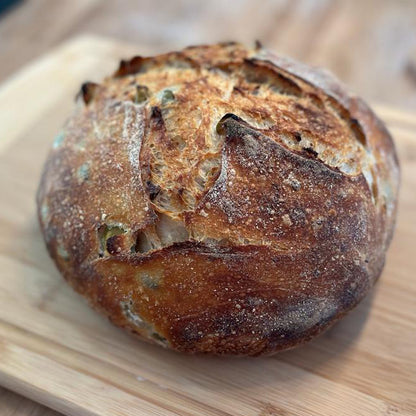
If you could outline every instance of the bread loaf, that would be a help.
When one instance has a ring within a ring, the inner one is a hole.
[[[316,336],[348,312],[367,294],[381,273],[394,225],[400,171],[392,139],[383,124],[362,100],[350,94],[330,74],[274,55],[258,46],[250,50],[234,42],[194,47],[153,57],[137,57],[121,62],[119,70],[99,84],[88,82],[82,86],[75,111],[57,137],[45,165],[37,196],[39,219],[48,250],[65,279],[96,308],[116,324],[152,342],[183,352],[244,355],[269,354],[296,346]]]

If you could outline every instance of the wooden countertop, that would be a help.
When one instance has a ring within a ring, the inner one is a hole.
[[[125,41],[136,42],[139,53],[155,53],[195,43],[234,39],[249,43],[256,38],[261,40],[267,47],[310,63],[328,67],[356,91],[367,98],[409,110],[416,110],[416,3],[411,1],[394,2],[385,0],[361,1],[359,12],[355,2],[343,1],[293,1],[266,2],[259,9],[257,1],[234,1],[232,7],[221,1],[205,2],[184,1],[175,3],[158,0],[133,2],[129,1],[120,2],[89,0],[76,1],[64,0],[40,0],[24,2],[0,18],[0,54],[2,61],[0,68],[0,82],[14,75],[21,67],[70,37],[84,33],[93,33],[117,37]],[[58,413],[0,387],[0,414],[29,416],[58,415]]]
[[[0,82],[17,71],[21,66],[38,57],[68,38],[85,33],[111,37],[140,46],[140,52],[153,54],[197,43],[208,43],[223,40],[236,40],[250,44],[257,38],[267,47],[281,54],[285,54],[309,64],[322,66],[332,71],[353,90],[371,102],[379,102],[405,110],[416,110],[416,2],[412,0],[362,0],[358,2],[347,0],[236,0],[231,1],[215,0],[206,1],[196,0],[167,1],[163,0],[26,0],[0,18]]]

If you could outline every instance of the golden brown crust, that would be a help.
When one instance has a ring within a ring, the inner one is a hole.
[[[399,178],[399,167],[393,143],[383,124],[360,99],[349,94],[332,76],[257,48],[250,50],[233,43],[192,47],[152,58],[137,57],[122,63],[116,73],[99,84],[87,83],[82,86],[76,111],[57,138],[45,166],[37,197],[40,222],[50,254],[69,283],[112,321],[152,341],[180,351],[244,355],[268,354],[298,345],[316,336],[357,304],[371,288],[381,272],[394,225]]]

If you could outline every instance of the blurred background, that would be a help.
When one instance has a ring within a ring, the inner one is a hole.
[[[137,45],[137,54],[153,54],[183,47],[190,44],[206,43],[224,40],[237,40],[250,45],[257,38],[267,47],[280,54],[288,55],[310,64],[326,67],[333,72],[353,90],[372,102],[392,105],[402,109],[416,110],[416,0],[410,0],[229,0],[195,1],[189,0],[28,0],[24,1],[0,0],[4,10],[0,15],[0,82],[12,75],[22,66],[65,40],[77,35],[89,33],[120,39]]]

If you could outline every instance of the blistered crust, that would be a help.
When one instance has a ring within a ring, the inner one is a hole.
[[[394,225],[399,178],[398,163],[392,140],[383,124],[360,99],[349,94],[332,76],[257,48],[250,50],[234,43],[192,47],[152,58],[137,57],[121,63],[116,73],[99,84],[88,82],[82,86],[74,113],[56,139],[44,169],[37,196],[39,219],[49,252],[68,282],[111,320],[150,341],[184,352],[245,355],[269,354],[298,345],[321,333],[360,301],[376,281],[381,272]]]

